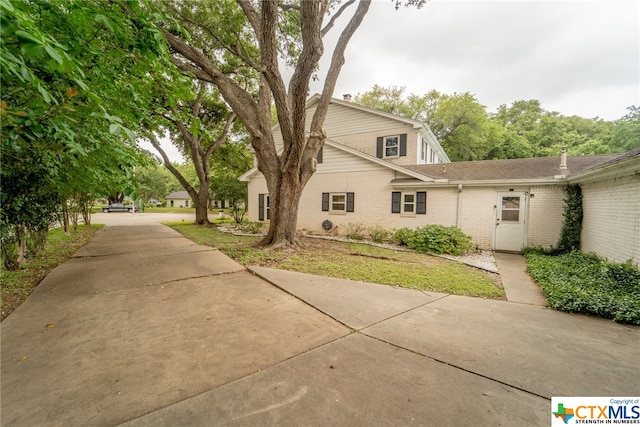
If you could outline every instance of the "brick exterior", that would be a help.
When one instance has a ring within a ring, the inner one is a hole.
[[[565,198],[564,185],[549,185],[547,186],[531,186],[530,191],[528,219],[529,219],[527,232],[528,236],[527,246],[534,247],[541,247],[547,249],[556,247],[558,243],[563,222],[564,198]]]
[[[367,227],[380,226],[390,230],[405,227],[414,228],[429,224],[439,224],[447,226],[458,226],[471,237],[477,247],[490,250],[494,248],[496,191],[496,187],[463,187],[461,192],[455,187],[429,187],[413,189],[409,191],[427,191],[427,215],[391,214],[391,192],[400,190],[389,185],[394,176],[391,170],[381,169],[358,172],[337,172],[314,175],[306,186],[301,199],[298,217],[298,230],[309,233],[323,233],[322,222],[329,219],[336,227],[334,234],[345,234],[352,223]],[[562,186],[539,186],[530,188],[535,197],[530,199],[528,217],[528,246],[554,247],[558,241],[561,228],[564,192]],[[355,212],[335,213],[322,211],[322,196],[324,192],[332,193],[353,192],[355,196]],[[258,221],[258,194],[267,193],[265,179],[259,174],[249,183],[249,221]]]
[[[582,184],[584,214],[582,236],[582,250],[586,252],[594,252],[615,262],[624,262],[630,259],[637,266],[640,262],[640,175],[636,174],[590,183]]]

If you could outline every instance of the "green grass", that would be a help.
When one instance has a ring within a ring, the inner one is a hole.
[[[215,227],[201,227],[189,224],[171,222],[170,226],[197,243],[218,248],[233,259],[246,266],[256,265],[331,277],[376,283],[422,290],[485,298],[504,298],[504,290],[497,283],[497,276],[458,263],[418,253],[391,250],[363,244],[322,240],[310,238],[301,238],[307,248],[298,252],[274,251],[254,246],[260,239],[256,237],[236,236],[218,231]]]
[[[621,264],[608,262],[594,254],[575,251],[567,254],[556,256],[549,255],[532,250],[526,253],[528,270],[531,275],[540,285],[550,307],[563,311],[588,314],[613,319],[617,322],[635,324],[640,324],[640,271],[630,263]]]
[[[15,271],[3,270],[0,276],[1,306],[2,320],[7,316],[29,296],[32,291],[39,283],[53,268],[69,259],[78,249],[86,244],[103,225],[93,225],[89,226],[79,225],[76,232],[72,231],[70,235],[66,235],[60,228],[50,230],[44,251],[37,256],[29,259]]]

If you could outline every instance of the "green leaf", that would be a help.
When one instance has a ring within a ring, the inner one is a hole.
[[[109,125],[109,132],[114,135],[120,135],[122,131],[123,130],[121,125],[116,123]]]
[[[44,45],[45,50],[49,55],[53,59],[60,64],[62,64],[63,60],[61,56],[56,49],[48,45]]]
[[[36,44],[41,45],[43,44],[42,40],[41,40],[37,38],[33,35],[25,31],[21,30],[16,30],[15,34],[20,40],[24,41],[28,41]]]
[[[47,104],[51,104],[54,100],[54,99],[44,87],[39,83],[38,82],[37,89],[40,93]]]

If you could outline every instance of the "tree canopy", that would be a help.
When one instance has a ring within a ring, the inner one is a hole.
[[[538,100],[517,100],[508,105],[500,105],[495,113],[488,112],[475,96],[469,93],[446,95],[433,90],[423,95],[405,94],[406,88],[393,86],[384,88],[374,84],[372,89],[356,96],[354,101],[390,113],[422,121],[428,124],[453,162],[454,161],[556,156],[566,146],[570,155],[587,155],[623,152],[640,146],[640,107],[630,106],[627,115],[617,121],[607,121],[597,118],[591,119],[574,116],[563,116],[556,112],[545,110]]]

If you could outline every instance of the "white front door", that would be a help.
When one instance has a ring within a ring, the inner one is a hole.
[[[498,192],[496,211],[495,246],[495,250],[502,251],[520,251],[525,246],[526,214],[526,201],[525,192]]]

